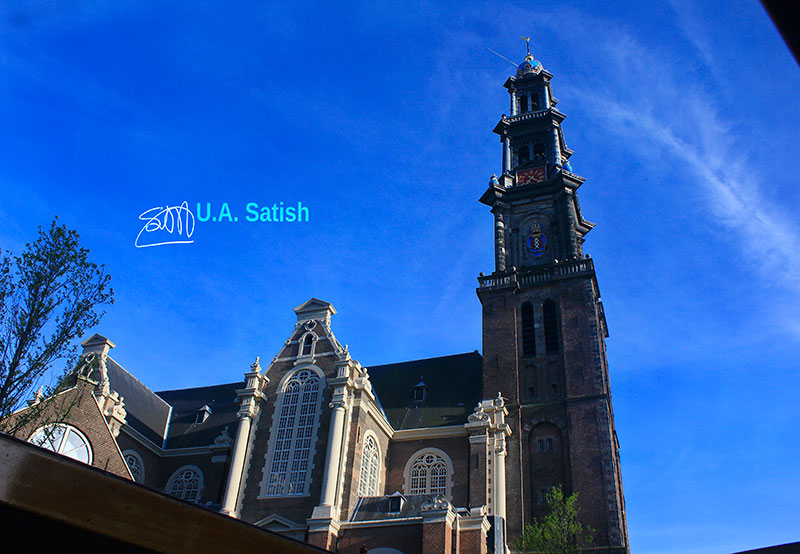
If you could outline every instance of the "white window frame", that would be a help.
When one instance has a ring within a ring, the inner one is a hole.
[[[145,479],[145,468],[143,460],[139,453],[131,449],[127,449],[122,452],[126,464],[133,477],[135,482],[140,483],[144,483]],[[129,462],[128,457],[132,457],[137,467],[135,469]]]
[[[77,428],[72,425],[64,423],[53,423],[38,428],[31,436],[28,442],[61,455],[68,457],[92,466],[93,456],[93,450],[90,442],[86,436]],[[86,448],[87,460],[80,459],[73,454],[74,450],[66,451],[68,445],[66,439],[71,434],[76,435],[82,442],[84,447]],[[52,437],[52,433],[54,429],[62,429],[64,430],[57,440],[57,444],[53,444]]]
[[[326,380],[322,372],[317,366],[309,365],[298,368],[284,376],[278,387],[279,392],[275,404],[270,434],[270,438],[264,466],[259,498],[295,497],[308,496],[310,492],[311,473],[314,466],[313,462],[316,451],[316,446]],[[293,411],[287,402],[290,398],[287,394],[288,387],[294,383],[302,372],[309,372],[314,377],[306,377],[305,382],[315,378],[318,384],[315,402],[302,402],[306,393],[304,384],[297,395]],[[276,453],[281,453],[282,460],[276,460]],[[285,466],[274,466],[285,461]],[[298,479],[298,474],[302,474],[302,480]],[[297,437],[302,430],[303,437]],[[307,413],[302,413],[305,405]],[[305,441],[300,444],[299,439]]]
[[[165,492],[170,495],[188,502],[199,503],[202,494],[204,483],[204,478],[202,470],[194,465],[184,465],[174,472],[170,477],[165,488]],[[180,494],[176,494],[174,489],[179,478],[183,478],[182,474],[187,471],[193,471],[197,477],[197,486],[194,490],[194,494],[187,495],[185,487]]]
[[[313,358],[315,354],[316,345],[319,338],[317,334],[309,330],[300,337],[298,344],[297,359],[304,359]],[[307,337],[311,337],[311,345],[310,352],[307,354],[303,353],[305,342]]]
[[[381,453],[380,444],[375,433],[370,430],[365,433],[361,448],[361,465],[359,475],[358,497],[365,497],[378,496],[381,472]],[[372,446],[369,452],[367,451],[371,444]]]
[[[404,473],[404,494],[408,495],[415,494],[443,494],[447,499],[452,499],[453,477],[453,464],[448,454],[438,448],[428,447],[419,450],[410,456],[405,466]],[[412,489],[412,474],[415,464],[428,455],[432,455],[439,458],[443,461],[446,470],[444,491],[441,491],[441,487],[432,487],[431,482],[433,476],[429,468],[425,473],[424,477],[425,483],[424,491],[419,491],[418,487]]]

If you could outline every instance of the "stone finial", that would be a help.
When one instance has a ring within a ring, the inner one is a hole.
[[[473,412],[468,417],[468,422],[473,423],[481,423],[486,422],[488,423],[490,419],[488,413],[484,412],[480,402],[479,402]]]
[[[253,363],[250,367],[253,372],[260,373],[262,368],[261,369],[260,362],[260,357],[256,355],[255,361]]]
[[[229,434],[229,427],[225,426],[221,432],[214,440],[214,445],[230,445],[233,441],[232,437]]]
[[[43,385],[39,387],[39,388],[33,395],[33,397],[29,400],[27,402],[29,406],[32,406],[39,403],[40,402],[44,399],[44,396],[42,392],[43,388]]]

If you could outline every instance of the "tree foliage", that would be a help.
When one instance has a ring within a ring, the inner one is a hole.
[[[521,552],[536,552],[542,554],[573,554],[580,553],[581,549],[589,545],[595,532],[591,527],[586,527],[578,521],[577,516],[579,509],[575,506],[579,494],[575,493],[565,498],[560,485],[551,489],[546,498],[551,511],[540,520],[534,520],[533,524],[526,524],[522,534],[517,542],[516,547]]]
[[[6,418],[10,414],[22,407],[32,391],[57,361],[65,361],[65,373],[72,367],[77,357],[77,343],[73,343],[74,339],[83,335],[85,331],[97,325],[105,311],[97,311],[100,307],[113,303],[113,290],[110,286],[110,276],[105,273],[105,267],[89,262],[87,249],[80,247],[77,232],[58,225],[57,217],[46,230],[39,226],[38,239],[27,244],[21,256],[14,256],[9,252],[0,252],[0,362],[0,430],[12,434],[38,415],[35,410],[28,410],[25,417]],[[45,395],[51,395],[55,388],[51,385]]]

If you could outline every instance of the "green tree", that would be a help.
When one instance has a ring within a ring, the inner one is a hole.
[[[96,309],[113,302],[113,290],[104,267],[90,262],[87,249],[80,247],[77,232],[58,225],[57,217],[46,230],[39,226],[38,238],[26,246],[21,256],[14,256],[9,252],[0,252],[0,364],[0,431],[13,434],[44,413],[35,407],[11,418],[6,417],[24,406],[34,388],[38,387],[45,374],[59,361],[65,361],[64,372],[47,389],[44,396],[50,396],[77,359],[78,344],[74,340],[96,325],[105,313]],[[52,408],[47,411],[49,419],[63,417],[65,413],[54,413]]]
[[[516,544],[516,549],[523,552],[534,552],[542,554],[573,554],[580,553],[581,549],[589,545],[595,532],[591,527],[586,527],[578,521],[577,516],[579,509],[575,506],[579,493],[574,493],[566,499],[560,485],[551,489],[546,498],[551,511],[539,521],[534,519],[533,524],[526,524],[521,535]]]

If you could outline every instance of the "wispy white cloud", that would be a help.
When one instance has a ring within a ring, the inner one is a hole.
[[[758,139],[751,134],[740,136],[736,133],[742,122],[724,116],[724,102],[715,91],[713,79],[704,83],[687,79],[687,68],[664,51],[656,51],[619,31],[597,51],[605,58],[610,74],[623,75],[627,85],[623,91],[618,87],[598,82],[576,91],[575,97],[587,103],[587,112],[601,119],[605,127],[636,148],[638,153],[665,167],[679,167],[685,182],[691,182],[702,199],[705,210],[736,246],[744,259],[757,269],[762,285],[779,286],[796,299],[800,294],[800,239],[796,217],[782,208],[766,193],[758,169],[765,160],[748,159],[749,144]],[[800,335],[800,325],[788,319],[784,323],[795,335]],[[704,63],[713,63],[710,50],[703,48]]]

